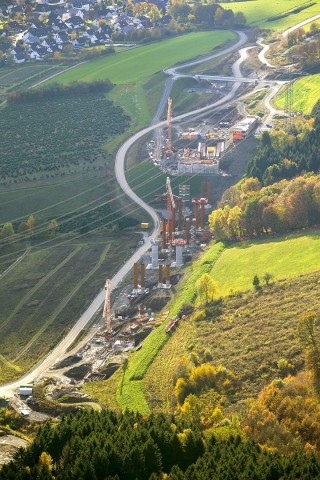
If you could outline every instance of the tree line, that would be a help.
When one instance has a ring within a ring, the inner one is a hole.
[[[244,26],[246,23],[245,15],[241,12],[234,13],[231,9],[227,9],[216,3],[201,4],[201,3],[188,4],[180,0],[172,2],[169,12],[173,19],[180,24],[199,25],[206,27],[231,28],[235,26]]]
[[[288,134],[283,131],[278,131],[271,133],[265,131],[262,136],[258,151],[247,166],[247,177],[257,177],[264,185],[269,185],[282,179],[290,179],[303,172],[317,172],[320,167],[320,116],[318,113],[313,121],[312,119],[305,123],[305,127],[301,127]]]
[[[55,83],[49,86],[35,90],[31,89],[15,92],[9,95],[7,99],[7,103],[27,103],[39,100],[50,99],[65,96],[93,93],[105,93],[109,91],[113,88],[113,83],[107,79],[105,80],[98,80],[91,82],[76,82],[66,85]]]
[[[235,241],[267,235],[271,233],[279,233],[320,224],[320,175],[306,174],[291,180],[283,180],[270,186],[262,187],[258,179],[254,178],[247,179],[239,186],[234,186],[227,190],[222,197],[221,206],[209,215],[209,221],[210,227],[216,240],[226,240]]]
[[[0,245],[8,243],[15,234],[19,240],[22,240],[34,238],[39,238],[54,237],[57,233],[59,227],[58,223],[56,219],[52,219],[46,224],[41,224],[40,228],[36,229],[36,219],[32,213],[27,219],[19,223],[15,223],[7,222],[0,226]]]
[[[0,480],[137,480],[197,480],[227,480],[236,479],[240,480],[294,478],[304,479],[317,478],[320,474],[320,462],[312,453],[308,455],[297,449],[292,455],[285,456],[262,448],[252,441],[243,440],[240,436],[231,436],[227,439],[220,439],[214,435],[204,435],[194,423],[179,422],[175,417],[168,418],[163,415],[154,415],[144,417],[137,413],[128,412],[118,415],[105,409],[100,412],[85,410],[73,416],[64,416],[59,423],[51,424],[49,422],[39,429],[33,443],[26,449],[20,449],[10,463],[4,466],[0,472]]]

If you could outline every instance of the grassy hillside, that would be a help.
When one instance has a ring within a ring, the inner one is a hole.
[[[234,372],[238,379],[238,387],[231,404],[223,402],[223,407],[236,411],[247,397],[257,396],[263,386],[269,383],[272,379],[296,372],[303,367],[303,356],[297,333],[297,321],[304,312],[314,310],[319,312],[320,302],[319,298],[320,290],[319,280],[320,270],[316,273],[297,277],[291,280],[279,281],[268,287],[264,287],[261,293],[251,292],[239,297],[227,298],[213,308],[208,308],[206,319],[199,322],[189,319],[185,323],[181,323],[150,367],[144,380],[144,389],[147,401],[153,411],[164,411],[171,414],[176,407],[174,396],[174,383],[177,366],[181,357],[192,358],[192,355],[201,362],[209,362],[215,365],[221,364]]]
[[[271,273],[276,280],[293,277],[320,269],[320,236],[318,231],[313,234],[305,235],[294,235],[268,241],[248,242],[243,242],[225,249],[215,264],[211,272],[212,277],[216,280],[219,286],[220,293],[223,295],[229,294],[230,289],[237,290],[246,290],[252,288],[252,280],[255,274],[259,275],[261,279],[265,272]]]
[[[25,89],[37,83],[50,76],[65,70],[67,67],[62,65],[52,64],[38,62],[33,64],[17,65],[0,69],[0,104],[7,94],[19,89]]]
[[[265,28],[277,30],[284,30],[298,23],[318,14],[320,11],[320,0],[310,1],[286,0],[276,0],[272,1],[268,0],[250,0],[231,3],[222,3],[221,5],[225,8],[230,8],[235,12],[241,11],[246,15],[248,25],[259,26]],[[296,9],[303,6],[303,7],[307,7],[297,13],[292,12]],[[278,16],[282,18],[274,18]]]
[[[213,364],[220,363],[242,375],[243,389],[237,395],[237,401],[258,391],[265,379],[269,379],[278,372],[277,362],[283,357],[296,368],[302,362],[296,334],[296,319],[306,309],[319,309],[319,272],[304,278],[300,275],[320,270],[320,236],[318,232],[275,239],[268,241],[247,242],[226,248],[220,243],[209,248],[192,266],[188,267],[169,306],[169,318],[177,312],[183,303],[192,302],[196,299],[196,281],[204,272],[210,273],[217,282],[222,294],[227,294],[230,289],[243,291],[252,288],[252,279],[256,273],[262,275],[267,271],[274,275],[274,283],[269,287],[264,287],[262,293],[250,292],[243,295],[239,292],[235,298],[224,297],[219,304],[208,310],[207,316],[210,321],[195,322],[191,319],[181,325],[171,338],[164,331],[165,323],[151,334],[144,343],[142,349],[130,358],[129,366],[125,374],[96,385],[86,386],[85,391],[104,404],[114,404],[116,399],[121,408],[128,408],[147,413],[151,409],[164,408],[168,412],[173,410],[173,379],[176,366],[180,357],[195,352],[203,362],[208,348]],[[240,351],[243,358],[241,365],[237,363]],[[251,364],[245,364],[249,358]]]
[[[299,111],[305,114],[310,114],[314,106],[317,102],[320,97],[320,74],[313,75],[309,75],[301,78],[295,81],[293,85],[293,111]],[[275,97],[274,102],[275,107],[280,109],[284,109],[285,103],[285,89],[282,89],[281,93]]]
[[[106,188],[111,183],[108,179],[103,182],[101,178],[88,176],[86,177],[81,176],[80,178],[74,178],[66,180],[48,180],[43,184],[35,186],[13,188],[7,191],[0,192],[0,201],[1,205],[0,218],[0,223],[4,223],[22,217],[28,217],[31,212],[36,214],[40,210],[42,210],[41,216],[45,218],[54,218],[68,213],[101,198],[105,194]]]

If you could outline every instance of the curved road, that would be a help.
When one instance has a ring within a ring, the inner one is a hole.
[[[151,238],[158,236],[160,229],[160,223],[158,215],[153,208],[152,208],[133,192],[129,186],[125,177],[125,159],[128,149],[141,137],[153,130],[166,125],[166,121],[162,121],[148,127],[138,132],[126,141],[120,148],[117,153],[115,163],[115,174],[120,186],[126,195],[135,203],[145,210],[151,217],[154,223],[154,228],[151,235],[145,242],[118,271],[111,280],[111,289],[115,288],[131,270],[133,266],[148,250],[151,246]],[[103,305],[105,296],[104,290],[102,290],[93,301],[69,332],[58,345],[27,374],[18,380],[9,384],[0,387],[0,397],[13,397],[16,389],[22,384],[26,384],[31,383],[45,373],[57,360],[63,356],[80,333]],[[201,113],[228,102],[232,99],[242,82],[237,80],[228,94],[213,104],[178,116],[173,118],[173,122]],[[238,32],[240,39],[235,44],[208,57],[203,58],[172,69],[174,75],[176,69],[194,65],[231,52],[244,44],[247,39],[246,35],[242,32]],[[241,77],[240,65],[246,57],[248,48],[240,50],[240,57],[233,66],[233,74],[238,77]],[[170,92],[170,88],[166,90]]]
[[[286,37],[293,31],[304,26],[305,25],[314,21],[320,18],[320,14],[318,14],[297,24],[291,27],[282,33],[282,37]]]

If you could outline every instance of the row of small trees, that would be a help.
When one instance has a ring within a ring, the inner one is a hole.
[[[56,235],[59,226],[57,221],[54,219],[50,220],[47,224],[41,224],[36,230],[36,221],[35,216],[31,214],[27,219],[16,225],[16,227],[10,222],[4,223],[2,227],[0,227],[0,238],[2,241],[1,243],[5,244],[13,240],[23,240],[27,238],[40,237],[48,236],[52,237]]]
[[[108,80],[99,80],[91,82],[76,82],[66,85],[56,83],[47,87],[39,89],[31,89],[13,93],[8,96],[7,101],[9,103],[19,103],[32,102],[36,100],[41,100],[73,95],[77,95],[89,93],[105,93],[111,90],[113,86],[112,81]]]

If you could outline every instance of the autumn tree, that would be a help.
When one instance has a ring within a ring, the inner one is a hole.
[[[34,229],[35,225],[36,221],[35,223],[35,218],[33,214],[31,214],[28,218],[26,223],[27,223],[29,230],[33,231],[32,230]]]
[[[218,289],[218,288],[216,283],[209,274],[205,273],[197,280],[196,285],[198,292],[199,297],[201,302],[205,304],[211,303],[216,295],[217,295]]]
[[[247,21],[247,20],[243,12],[239,11],[240,12],[236,12],[234,18],[234,24],[238,26],[242,26],[246,25]]]
[[[242,182],[240,187],[242,192],[246,194],[248,194],[256,192],[260,190],[262,186],[260,181],[256,178],[252,177],[250,177],[248,178]]]
[[[12,223],[5,223],[2,228],[1,231],[1,238],[3,239],[7,239],[14,235],[14,231]]]
[[[317,317],[316,312],[309,312],[300,317],[298,324],[298,331],[299,337],[301,342],[305,348],[306,362],[312,372],[313,380],[314,387],[317,393],[320,393],[320,356],[319,341],[316,335],[315,328]]]
[[[187,23],[188,21],[188,16],[192,11],[191,7],[189,5],[182,3],[176,3],[172,5],[170,9],[170,13],[174,19],[178,21],[180,23]]]
[[[264,280],[266,285],[268,286],[270,282],[273,278],[273,275],[271,273],[267,272],[266,271],[263,277],[263,281]]]
[[[58,222],[54,219],[52,219],[49,223],[48,227],[49,233],[50,236],[53,237],[56,235],[58,228]]]

